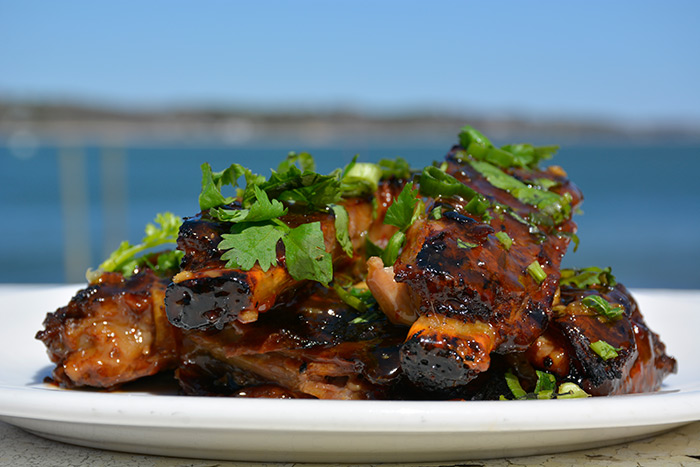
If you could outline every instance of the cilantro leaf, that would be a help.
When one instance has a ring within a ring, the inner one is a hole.
[[[139,244],[132,245],[127,241],[123,241],[119,246],[104,262],[99,265],[97,271],[87,270],[86,277],[90,282],[98,278],[102,271],[110,272],[117,271],[128,277],[132,274],[135,268],[140,264],[146,264],[137,256],[141,253],[152,248],[165,244],[172,244],[176,243],[180,226],[183,222],[180,218],[169,212],[166,212],[157,214],[153,223],[146,224],[145,235]]]
[[[394,159],[380,159],[378,164],[382,171],[381,176],[382,179],[394,178],[399,179],[410,179],[412,175],[412,170],[408,162],[400,156]]]
[[[353,246],[349,234],[349,219],[347,211],[343,206],[337,205],[332,205],[331,208],[334,214],[335,219],[334,223],[335,227],[335,232],[336,238],[343,250],[351,259],[353,255]]]
[[[328,205],[337,203],[341,197],[340,182],[337,175],[321,175],[317,173],[308,171],[301,172],[296,166],[292,165],[286,172],[282,173],[273,172],[268,181],[259,184],[259,188],[266,192],[269,198],[284,201],[291,201],[308,205],[312,209],[321,209]],[[244,196],[244,203],[251,202],[254,197],[252,190],[246,189]]]
[[[291,150],[283,161],[278,165],[277,172],[282,173],[286,172],[294,165],[298,163],[301,170],[306,171],[315,172],[316,168],[315,160],[312,155],[306,152],[297,153]]]
[[[222,222],[236,223],[243,222],[257,222],[269,220],[277,218],[287,213],[287,210],[282,203],[276,200],[270,200],[265,192],[260,189],[257,185],[253,185],[253,190],[256,200],[253,204],[251,204],[249,209],[244,209],[232,210],[220,208],[211,208],[209,211],[210,215]]]
[[[327,286],[333,277],[333,272],[331,256],[325,249],[325,244],[320,222],[311,222],[313,223],[302,224],[291,230],[282,239],[284,243],[287,269],[291,276],[297,280],[309,279],[317,281]]]
[[[283,237],[284,231],[274,225],[269,224],[263,225],[253,225],[243,226],[239,224],[234,227],[235,233],[221,235],[223,239],[218,246],[218,250],[226,250],[220,259],[227,261],[226,268],[251,270],[257,261],[263,271],[267,271],[270,266],[277,264],[277,258],[276,249],[278,241]]]
[[[396,226],[399,230],[404,231],[409,228],[419,215],[416,211],[416,207],[418,207],[419,199],[417,198],[418,190],[414,188],[413,182],[405,185],[399,195],[389,207],[386,212],[384,224]]]

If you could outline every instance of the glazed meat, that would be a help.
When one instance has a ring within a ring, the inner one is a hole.
[[[225,268],[226,262],[221,259],[222,253],[217,247],[224,233],[228,233],[228,226],[214,219],[207,213],[200,213],[197,217],[186,219],[181,228],[177,247],[185,253],[181,266],[183,270],[175,276],[166,293],[166,305],[168,316],[172,324],[183,329],[222,329],[226,324],[235,320],[245,323],[255,321],[260,313],[268,311],[276,302],[278,296],[286,291],[303,286],[306,282],[293,279],[285,266],[285,251],[280,241],[277,251],[277,263],[264,272],[257,263],[249,272]],[[365,239],[381,245],[396,229],[383,224],[386,209],[401,187],[401,183],[382,183],[374,197],[380,201],[373,206],[370,199],[349,199],[342,202],[349,216],[348,232],[355,252],[353,258],[348,258],[337,241],[333,213],[317,212],[308,214],[292,213],[284,216],[280,219],[291,228],[303,223],[320,222],[326,249],[332,255],[335,271],[352,270],[364,256]],[[241,208],[236,204],[231,208]]]
[[[316,174],[310,155],[291,153],[267,180],[236,164],[219,173],[204,163],[199,215],[183,220],[170,214],[157,216],[159,227],[149,224],[143,243],[133,247],[125,241],[67,306],[48,314],[38,338],[44,342],[55,365],[53,380],[64,387],[90,386],[108,388],[171,368],[186,395],[339,399],[514,399],[600,396],[657,390],[666,376],[676,371],[676,362],[645,323],[633,297],[606,269],[560,270],[561,261],[578,229],[572,218],[583,198],[560,167],[538,168],[538,161],[551,155],[553,148],[515,145],[496,148],[482,135],[467,126],[445,160],[415,172],[401,159],[373,164],[353,162],[329,175]],[[177,251],[134,257],[150,247],[177,240]],[[237,188],[237,198],[227,198],[220,192],[223,184]]]
[[[440,219],[430,217],[413,225],[407,235],[407,245],[394,267],[396,283],[407,285],[414,308],[419,316],[411,328],[401,351],[402,368],[412,382],[429,390],[448,393],[459,389],[489,367],[491,354],[523,351],[544,332],[551,318],[552,303],[558,284],[560,263],[576,226],[570,218],[570,209],[561,213],[561,217],[536,224],[537,208],[519,198],[473,166],[474,161],[463,155],[463,148],[455,146],[448,156],[447,173],[486,197],[492,207],[481,215],[468,212],[468,201],[458,197],[436,199],[428,210],[441,208]],[[549,193],[568,198],[572,210],[581,202],[581,193],[565,177],[560,168],[546,170],[509,169],[501,172],[523,184],[545,183],[556,188]],[[534,262],[541,269],[542,277],[536,277],[530,270]],[[506,234],[512,243],[506,247],[496,233]]]
[[[536,340],[526,354],[535,369],[554,373],[559,380],[575,381],[588,393],[594,395],[609,395],[657,391],[664,378],[677,370],[676,361],[665,353],[665,347],[656,334],[648,328],[634,299],[622,284],[611,286],[598,285],[585,288],[562,286],[560,302],[555,305],[553,322],[544,335]],[[622,307],[625,311],[621,316],[611,319],[601,315],[581,301],[588,296],[601,297],[611,304]],[[590,345],[597,342],[605,342],[616,350],[613,356],[602,358]]]
[[[338,298],[334,291],[320,286],[313,286],[299,296],[304,298],[283,297],[283,302],[268,313],[262,314],[256,322],[245,324],[233,321],[224,330],[184,331],[184,347],[181,363],[176,374],[185,393],[197,395],[224,395],[267,396],[272,389],[285,397],[313,397],[325,399],[363,399],[386,398],[393,390],[400,376],[398,349],[405,336],[405,328],[394,327],[378,314],[360,315]]]
[[[108,388],[168,369],[174,368],[178,361],[179,331],[168,323],[163,302],[166,287],[169,281],[159,278],[149,269],[145,269],[126,280],[121,273],[104,273],[97,282],[78,292],[68,305],[48,314],[44,322],[45,329],[37,333],[36,337],[46,345],[52,362],[56,364],[52,374],[53,381],[64,387],[86,386]]]

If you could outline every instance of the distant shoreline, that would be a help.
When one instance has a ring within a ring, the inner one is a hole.
[[[538,140],[564,143],[590,140],[616,142],[638,141],[642,143],[660,141],[700,142],[700,125],[624,125],[605,121],[511,117],[507,116],[489,117],[481,115],[417,112],[395,115],[378,115],[347,111],[305,111],[301,112],[192,108],[133,111],[106,106],[59,103],[51,104],[0,100],[0,140],[10,144],[20,144],[24,141],[84,142],[109,143],[132,142],[153,143],[212,142],[226,144],[299,141],[316,146],[341,141],[374,141],[397,140],[416,142],[442,141],[452,139],[460,127],[468,123],[493,136],[495,140]]]

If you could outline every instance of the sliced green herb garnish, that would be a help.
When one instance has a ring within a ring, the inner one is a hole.
[[[359,297],[353,294],[346,290],[338,284],[334,282],[333,288],[341,300],[354,309],[362,313],[368,312],[369,307],[367,303]]]
[[[333,272],[331,255],[325,249],[325,244],[320,222],[311,222],[313,223],[302,224],[290,230],[288,234],[282,237],[285,248],[285,256],[288,273],[296,280],[313,280],[327,286],[333,277]]]
[[[482,133],[469,125],[463,127],[460,131],[459,135],[460,143],[463,148],[467,148],[470,144],[475,143],[482,145],[486,147],[493,147],[493,143]]]
[[[509,369],[505,374],[506,383],[512,394],[516,399],[525,398],[527,395],[526,391],[523,389],[516,375],[513,374]]]
[[[479,245],[475,243],[467,242],[461,239],[457,239],[457,244],[459,248],[466,249],[471,249],[479,246]]]
[[[551,217],[555,224],[559,224],[568,218],[571,210],[571,199],[569,194],[561,195],[552,192],[527,185],[516,178],[507,174],[490,162],[478,161],[469,161],[469,164],[478,172],[492,185],[509,193],[522,202],[535,207],[541,211],[544,215]]]
[[[445,197],[460,196],[466,200],[471,200],[477,193],[472,189],[462,183],[452,176],[437,168],[432,166],[428,166],[423,169],[419,182],[421,194],[430,197],[436,198],[441,196]]]
[[[586,288],[598,285],[606,287],[614,287],[617,283],[610,267],[604,269],[597,267],[591,267],[582,269],[561,269],[560,285],[572,286],[578,288]]]
[[[292,151],[288,153],[287,157],[278,165],[277,172],[280,173],[285,173],[294,165],[298,164],[299,169],[303,172],[306,171],[315,172],[316,168],[315,160],[313,158],[309,153],[305,152],[297,153]]]
[[[334,222],[336,239],[345,253],[352,258],[353,254],[353,246],[349,234],[349,219],[347,211],[343,206],[337,205],[331,205],[331,210],[333,211],[335,220]]]
[[[385,215],[384,224],[396,226],[399,230],[404,231],[408,229],[415,221],[420,214],[416,209],[419,205],[418,190],[413,188],[413,183],[407,183],[398,196],[388,208]]]
[[[537,380],[534,392],[539,393],[543,391],[553,391],[556,387],[556,379],[554,375],[550,373],[544,372],[536,369]]]
[[[412,169],[406,160],[400,157],[393,159],[382,159],[377,163],[381,169],[382,173],[381,175],[382,179],[394,178],[399,179],[410,179],[412,175]]]
[[[575,383],[567,382],[561,384],[558,389],[556,397],[559,399],[584,398],[591,396],[587,393]]]
[[[625,310],[623,306],[619,304],[612,304],[599,295],[590,295],[582,298],[582,303],[589,308],[593,310],[598,314],[606,317],[611,320],[615,320],[621,318],[624,314]]]
[[[395,263],[398,258],[400,251],[403,246],[405,242],[406,236],[402,231],[397,231],[399,232],[394,233],[387,244],[382,253],[381,256],[383,262],[386,267],[391,266]]]
[[[242,229],[240,223],[233,227],[234,233],[221,235],[223,239],[218,245],[219,250],[225,251],[221,257],[226,263],[227,268],[251,270],[257,262],[263,271],[267,271],[271,265],[277,265],[277,257],[276,248],[278,242],[286,233],[277,226],[272,224],[246,226]]]
[[[546,279],[547,275],[538,262],[539,261],[533,261],[527,268],[528,273],[533,277],[538,284],[543,282]]]
[[[621,350],[621,348],[616,348],[604,341],[600,340],[589,344],[590,348],[599,356],[606,361],[618,357],[617,351]]]
[[[495,236],[503,246],[506,251],[508,251],[512,245],[513,241],[509,235],[505,232],[503,231],[502,231],[494,233]]]
[[[97,279],[102,272],[120,272],[126,277],[130,277],[138,266],[147,264],[146,258],[138,256],[153,248],[163,245],[176,243],[182,219],[169,212],[156,214],[154,222],[146,225],[145,234],[140,243],[133,245],[126,241],[121,242],[119,246],[104,262],[100,264],[97,270],[88,270],[85,277],[91,282]],[[163,261],[180,261],[183,252],[176,252],[171,254],[171,258],[164,257]]]
[[[379,165],[371,163],[360,163],[356,162],[357,156],[355,156],[352,162],[346,168],[341,179],[341,191],[344,197],[354,197],[367,196],[373,194],[378,189],[378,185],[383,173],[382,169]]]

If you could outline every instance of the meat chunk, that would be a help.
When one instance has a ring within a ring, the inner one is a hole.
[[[305,281],[294,280],[285,267],[285,253],[281,241],[277,249],[277,263],[264,272],[257,263],[250,271],[225,268],[226,262],[221,259],[222,253],[217,247],[230,225],[219,222],[206,213],[200,213],[197,217],[186,219],[181,228],[177,247],[185,253],[181,266],[182,271],[175,276],[166,293],[166,307],[169,319],[175,326],[185,329],[222,329],[226,324],[236,320],[243,323],[256,321],[259,313],[268,311],[276,302],[278,296],[286,291],[304,286]],[[280,219],[291,228],[303,223],[320,222],[326,249],[332,256],[335,271],[342,273],[345,269],[352,275],[357,275],[353,268],[364,269],[364,252],[366,239],[381,244],[397,229],[383,224],[386,209],[401,186],[396,183],[390,182],[381,184],[375,198],[380,201],[374,205],[369,198],[355,198],[344,200],[342,204],[348,213],[349,221],[348,229],[354,252],[353,258],[349,258],[337,242],[333,214],[328,212],[298,213],[291,212]],[[237,204],[230,208],[241,208]]]
[[[169,324],[165,313],[164,298],[166,286],[169,281],[159,278],[148,268],[127,279],[119,273],[104,273],[96,283],[78,292],[68,305],[48,314],[44,322],[45,329],[37,333],[36,337],[46,345],[52,362],[56,364],[51,377],[55,382],[64,387],[86,386],[108,388],[165,370],[174,368],[178,361],[178,330]]]
[[[183,358],[176,374],[185,393],[199,395],[255,395],[261,392],[258,387],[268,388],[272,385],[286,397],[313,397],[327,399],[353,399],[386,398],[399,379],[398,348],[405,337],[405,328],[394,327],[378,315],[367,317],[350,308],[338,298],[333,290],[314,286],[311,291],[284,299],[286,304],[277,306],[272,312],[261,315],[256,322],[245,324],[234,322],[222,330],[185,331]]]
[[[455,147],[448,156],[446,172],[484,197],[490,206],[481,214],[474,214],[466,200],[458,196],[437,199],[429,207],[429,212],[439,208],[439,217],[431,215],[411,227],[407,234],[407,243],[394,268],[396,282],[407,285],[416,311],[420,316],[411,329],[401,352],[402,369],[413,383],[431,391],[448,392],[457,390],[489,367],[490,354],[523,351],[544,332],[551,318],[552,301],[558,285],[560,262],[577,227],[571,219],[571,211],[582,201],[581,193],[556,169],[545,170],[507,169],[501,173],[522,184],[546,183],[553,191],[543,190],[569,204],[555,216],[542,218],[542,211],[474,167],[480,167],[459,147]],[[496,234],[505,235],[512,243],[505,242]]]
[[[611,286],[598,285],[582,288],[562,285],[560,302],[555,306],[553,322],[545,335],[539,338],[527,352],[528,359],[536,369],[552,372],[562,381],[574,381],[591,395],[609,395],[657,391],[664,378],[677,370],[676,361],[665,353],[665,347],[656,334],[649,330],[634,299],[622,284]],[[606,318],[581,301],[588,296],[602,297],[611,304],[624,308],[624,313],[617,318]],[[594,351],[590,344],[604,342],[616,350],[615,356],[603,357]]]

